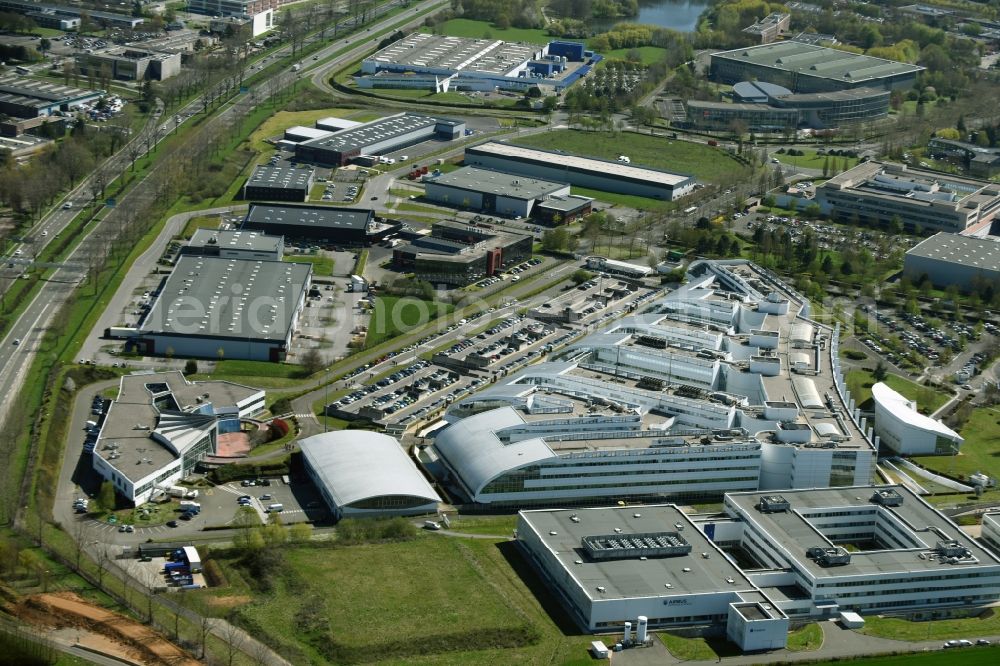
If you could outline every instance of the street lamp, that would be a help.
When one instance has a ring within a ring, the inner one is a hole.
[[[329,366],[326,370],[325,385],[324,410],[323,412],[324,420],[324,433],[328,432],[328,413],[327,415],[329,404],[328,394],[329,392],[329,375],[330,369]]]

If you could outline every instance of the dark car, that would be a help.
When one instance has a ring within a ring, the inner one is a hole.
[[[174,528],[178,527],[178,524],[176,520],[169,520],[171,521],[167,521],[166,525],[169,527]]]

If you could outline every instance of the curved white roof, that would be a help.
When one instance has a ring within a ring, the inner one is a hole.
[[[814,326],[807,322],[799,321],[791,324],[789,337],[792,342],[796,342],[811,343],[813,339],[815,331]]]
[[[811,409],[821,409],[825,406],[812,378],[804,377],[793,377],[793,385],[800,404],[802,408]]]
[[[325,487],[338,506],[344,506],[363,500],[381,496],[409,496],[423,498],[436,503],[440,498],[394,437],[374,432],[346,430],[315,435],[299,442],[302,452],[315,475]]]
[[[884,409],[889,415],[911,427],[935,433],[958,442],[964,441],[962,437],[939,421],[922,414],[911,407],[910,401],[883,382],[878,382],[872,386],[872,396],[876,404]]]
[[[437,434],[435,441],[435,449],[448,463],[455,473],[459,475],[468,490],[477,496],[489,482],[503,473],[556,456],[542,438],[534,438],[508,444],[501,442],[494,434],[496,430],[525,423],[520,415],[511,407],[504,407],[473,415],[449,426]]]

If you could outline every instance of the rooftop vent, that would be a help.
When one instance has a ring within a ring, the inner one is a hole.
[[[790,508],[790,502],[780,495],[765,495],[760,497],[758,508],[762,513],[787,512]]]
[[[897,490],[890,488],[877,490],[875,491],[870,500],[872,502],[884,506],[900,506],[903,502],[903,497]]]
[[[807,557],[814,560],[821,566],[825,567],[846,565],[850,563],[851,559],[850,553],[845,549],[841,547],[809,547],[806,552]]]

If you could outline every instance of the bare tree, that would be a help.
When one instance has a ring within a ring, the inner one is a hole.
[[[221,636],[226,646],[227,662],[227,666],[232,666],[236,653],[240,651],[246,637],[246,634],[238,627],[234,624],[232,616],[231,618],[223,623]]]

